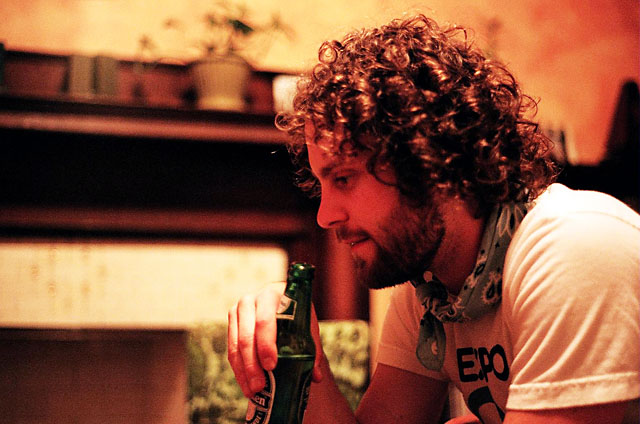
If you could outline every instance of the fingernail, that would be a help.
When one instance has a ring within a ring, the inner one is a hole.
[[[276,364],[276,362],[271,358],[269,358],[265,360],[263,365],[266,370],[272,370],[275,368]]]

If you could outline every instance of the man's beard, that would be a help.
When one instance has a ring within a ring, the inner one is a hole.
[[[392,286],[403,283],[421,274],[430,267],[444,237],[445,229],[441,213],[435,205],[413,209],[402,203],[380,227],[378,233],[383,235],[371,240],[376,244],[377,255],[370,264],[359,258],[354,258],[354,262],[357,279],[372,289],[378,289]]]

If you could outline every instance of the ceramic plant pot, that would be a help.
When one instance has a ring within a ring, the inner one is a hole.
[[[246,61],[237,57],[226,57],[199,60],[193,63],[191,69],[197,93],[197,106],[201,109],[208,109],[238,111],[243,111],[246,106],[246,92],[250,75],[250,68]]]

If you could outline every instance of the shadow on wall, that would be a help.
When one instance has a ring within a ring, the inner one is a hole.
[[[623,201],[635,210],[640,211],[639,197],[640,193],[640,94],[637,82],[630,80],[622,85],[610,129],[606,145],[607,149],[605,157],[597,166],[579,166],[563,165],[563,170],[559,177],[560,182],[572,188],[595,190],[609,194]]]

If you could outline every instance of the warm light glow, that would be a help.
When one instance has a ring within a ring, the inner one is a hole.
[[[48,241],[23,243],[0,242],[0,326],[19,327],[99,327],[138,328],[185,328],[194,323],[212,321],[227,321],[227,310],[244,294],[253,292],[271,282],[284,281],[288,259],[285,251],[277,246],[226,245],[150,243],[64,242]]]

